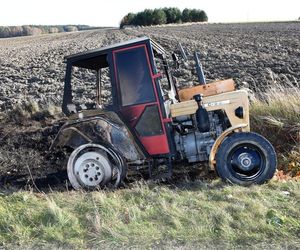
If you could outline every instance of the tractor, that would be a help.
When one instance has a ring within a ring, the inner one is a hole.
[[[274,149],[268,140],[256,133],[250,132],[248,92],[244,90],[236,90],[234,81],[230,79],[206,83],[198,53],[194,53],[195,64],[199,83],[192,87],[179,89],[180,85],[172,74],[172,70],[180,61],[177,54],[186,57],[185,49],[180,45],[181,52],[168,57],[163,47],[148,37],[138,38],[108,46],[71,55],[65,57],[66,69],[62,109],[68,120],[59,130],[50,148],[68,148],[70,152],[67,164],[67,172],[69,180],[74,189],[88,189],[114,187],[119,187],[130,170],[147,172],[150,178],[171,178],[175,164],[184,164],[188,167],[203,162],[211,170],[216,171],[219,177],[227,182],[242,185],[261,184],[272,178],[276,170],[277,161]],[[88,97],[79,102],[75,94],[80,92],[76,86],[81,69],[89,73],[83,82]],[[106,98],[108,103],[102,102]],[[160,65],[160,71],[156,65]]]

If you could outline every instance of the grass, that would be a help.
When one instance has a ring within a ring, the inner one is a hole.
[[[52,192],[47,194],[24,191],[9,193],[1,192],[0,197],[0,242],[3,247],[12,248],[18,247],[71,248],[79,249],[94,248],[125,248],[129,247],[138,248],[200,248],[224,247],[229,248],[237,247],[258,248],[262,246],[271,248],[292,247],[296,248],[300,242],[300,183],[293,181],[283,183],[274,182],[261,186],[253,186],[249,188],[226,185],[218,181],[210,182],[195,181],[171,186],[154,184],[136,183],[130,188],[113,191],[85,192]]]
[[[289,173],[293,176],[298,175],[300,176],[300,88],[293,86],[285,86],[277,84],[272,87],[269,87],[266,91],[259,94],[257,92],[257,98],[252,102],[250,110],[251,126],[251,130],[258,132],[268,138],[274,146],[278,154],[279,162],[279,168]]]
[[[254,123],[264,127],[264,123],[277,128],[287,128],[293,131],[300,131],[300,88],[293,86],[283,86],[278,84],[268,88],[265,92],[256,94],[257,97],[254,101],[251,106],[251,115]]]

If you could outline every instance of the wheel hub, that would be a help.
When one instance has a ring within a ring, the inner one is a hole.
[[[249,177],[257,175],[261,169],[261,158],[257,150],[251,149],[247,147],[242,147],[240,148],[239,148],[232,154],[230,163],[235,174],[240,175],[238,176]]]
[[[254,163],[253,158],[250,154],[246,153],[243,153],[238,156],[238,161],[239,165],[238,163],[239,168],[245,171],[251,171],[249,170],[253,169],[254,165],[253,163]]]
[[[104,174],[103,167],[98,161],[92,159],[88,159],[84,161],[83,162],[80,166],[77,175],[86,185],[91,186],[95,186],[99,184],[100,184],[103,179]]]
[[[104,184],[111,179],[111,166],[109,161],[105,156],[98,152],[87,152],[83,154],[76,160],[76,161],[74,165],[74,171],[76,178],[81,183],[85,186],[90,187],[94,187],[99,185],[100,184]]]
[[[67,167],[68,177],[71,184],[74,189],[89,188],[117,187],[124,178],[126,171],[125,165],[121,157],[112,149],[103,145],[97,144],[84,144],[75,149],[72,153],[69,158]]]

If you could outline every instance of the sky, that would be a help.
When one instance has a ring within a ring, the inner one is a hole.
[[[1,0],[0,26],[21,25],[29,24],[42,25],[77,24],[84,24],[94,26],[118,26],[123,16],[130,12],[136,13],[147,8],[151,9],[163,7],[177,7],[182,10],[185,8],[194,8],[204,10],[208,16],[209,22],[237,22],[268,21],[297,20],[300,16],[300,0],[203,0],[108,0],[34,0]]]

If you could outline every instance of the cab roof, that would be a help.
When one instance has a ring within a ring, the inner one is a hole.
[[[73,66],[79,67],[96,70],[100,68],[108,67],[108,64],[106,58],[109,53],[114,50],[120,49],[140,44],[150,44],[152,48],[155,55],[164,55],[165,51],[162,47],[151,39],[145,36],[146,37],[137,38],[103,47],[98,48],[70,55],[64,57],[64,62],[70,64]]]

